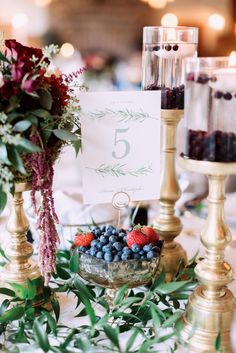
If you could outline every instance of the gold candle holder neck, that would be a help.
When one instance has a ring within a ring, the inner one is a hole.
[[[175,204],[181,196],[181,191],[177,180],[175,163],[176,147],[176,134],[177,126],[183,115],[183,110],[161,110],[162,132],[162,140],[161,155],[162,159],[161,172],[160,201],[160,206],[159,217],[154,221],[154,225],[164,242],[164,250],[163,248],[161,263],[167,274],[167,278],[176,273],[181,263],[185,265],[187,258],[186,253],[180,245],[173,240],[179,235],[182,229],[182,224],[179,218],[175,216]]]
[[[203,161],[196,161],[181,157],[179,160],[182,167],[188,170],[202,173],[207,175],[209,184],[208,207],[208,214],[206,222],[201,234],[201,242],[205,250],[205,258],[196,265],[195,272],[199,280],[200,284],[190,297],[183,319],[184,323],[184,328],[181,334],[183,344],[188,346],[190,351],[199,353],[208,352],[214,352],[215,339],[220,331],[222,340],[220,352],[232,353],[230,338],[230,332],[235,306],[235,301],[234,297],[227,286],[233,279],[233,272],[230,265],[224,259],[224,255],[225,247],[230,243],[231,237],[229,229],[225,221],[224,207],[225,197],[225,182],[227,175],[231,174],[236,172],[236,163],[219,163]]]
[[[0,274],[0,279],[5,282],[24,283],[27,278],[31,280],[41,277],[40,272],[38,268],[30,259],[33,253],[33,248],[31,244],[27,240],[26,235],[28,231],[29,227],[29,223],[24,211],[24,206],[23,208],[24,201],[22,195],[23,191],[30,190],[30,184],[25,183],[21,183],[15,185],[15,193],[11,201],[11,209],[10,214],[7,225],[7,229],[11,236],[9,245],[5,251],[9,261],[6,265],[2,270]]]

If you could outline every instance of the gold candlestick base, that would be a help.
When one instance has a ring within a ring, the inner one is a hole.
[[[205,258],[197,264],[195,271],[200,283],[201,283],[190,297],[183,318],[184,328],[181,332],[181,337],[180,342],[184,345],[188,347],[188,351],[198,353],[215,352],[215,341],[219,333],[221,334],[221,346],[219,352],[229,353],[233,353],[230,340],[230,333],[231,325],[236,304],[234,296],[226,286],[233,280],[233,272],[230,266],[224,259],[224,250],[231,240],[230,232],[225,222],[224,211],[225,189],[225,181],[227,175],[236,173],[236,163],[223,163],[203,161],[197,161],[181,157],[179,160],[182,167],[190,171],[202,173],[208,175],[209,184],[208,207],[208,215],[205,226],[201,235],[201,241],[205,249]]]
[[[9,262],[0,270],[0,280],[5,286],[9,286],[11,289],[10,283],[17,283],[25,286],[28,278],[37,286],[37,298],[34,303],[34,306],[44,306],[48,311],[50,308],[50,300],[43,297],[43,280],[38,267],[30,258],[33,253],[33,247],[27,240],[26,235],[29,228],[29,223],[24,211],[23,205],[24,201],[22,195],[23,192],[31,189],[31,185],[28,183],[20,183],[15,185],[15,193],[12,199],[11,211],[7,225],[7,229],[11,236],[10,243],[5,252]]]
[[[154,226],[157,230],[164,241],[164,247],[161,259],[161,263],[167,275],[167,280],[176,274],[181,265],[185,265],[187,262],[187,254],[180,244],[179,244],[173,240],[179,235],[182,229],[182,224],[179,218],[175,216],[175,203],[180,198],[181,192],[177,179],[175,166],[176,144],[176,134],[177,126],[183,115],[183,110],[161,110],[162,132],[163,139],[162,144],[162,168],[160,194],[160,215],[154,222]]]

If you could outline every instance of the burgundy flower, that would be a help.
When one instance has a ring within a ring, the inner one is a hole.
[[[35,91],[36,91],[36,88],[37,90],[39,84],[39,80],[33,79],[35,80],[31,79],[28,79],[24,81],[21,86],[23,91],[24,90],[27,93],[31,93]]]
[[[68,103],[69,98],[69,88],[63,81],[62,75],[58,76],[57,76],[53,74],[49,77],[45,77],[44,80],[44,84],[46,84],[47,85],[52,96],[53,102],[51,110],[51,113],[55,115],[60,115],[62,112],[64,108]]]
[[[4,85],[0,88],[0,100],[8,100],[13,96],[17,96],[19,92],[19,88],[16,86],[14,82],[10,81],[6,81]]]

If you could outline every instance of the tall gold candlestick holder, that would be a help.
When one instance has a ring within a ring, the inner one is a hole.
[[[169,277],[175,274],[181,264],[185,265],[187,261],[187,256],[185,251],[180,244],[173,240],[180,234],[182,228],[182,224],[179,218],[175,214],[175,204],[182,194],[177,180],[175,163],[176,151],[176,132],[178,124],[183,115],[183,110],[177,110],[161,109],[162,133],[162,147],[161,151],[162,165],[161,179],[160,196],[160,213],[158,218],[154,222],[154,226],[157,230],[164,241],[164,246],[162,254],[161,263],[168,277]]]
[[[208,208],[208,215],[205,226],[202,231],[201,236],[201,242],[205,249],[205,258],[196,265],[195,272],[200,283],[190,297],[185,312],[183,316],[184,328],[181,333],[181,343],[188,346],[188,352],[215,352],[214,346],[217,335],[221,333],[221,345],[220,352],[231,353],[232,351],[230,340],[230,329],[233,317],[236,302],[234,297],[230,290],[226,287],[233,279],[233,272],[230,265],[224,259],[224,251],[226,246],[230,243],[231,237],[229,229],[225,221],[224,211],[225,191],[225,184],[226,176],[232,174],[236,174],[236,163],[228,163],[200,161],[180,157],[179,160],[182,167],[190,171],[201,173],[207,175],[209,183]]]
[[[35,302],[35,306],[44,305],[46,309],[50,309],[49,300],[44,298],[43,291],[43,279],[40,273],[39,267],[30,259],[33,253],[33,247],[27,240],[26,235],[29,228],[29,223],[23,208],[24,201],[22,193],[31,189],[31,183],[19,183],[15,185],[15,192],[11,202],[11,209],[6,228],[11,235],[10,242],[5,251],[7,257],[9,261],[0,271],[0,280],[4,285],[10,286],[11,283],[15,283],[23,285],[27,285],[27,279],[33,281],[37,288],[37,296]]]

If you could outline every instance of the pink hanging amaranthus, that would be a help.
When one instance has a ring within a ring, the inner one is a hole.
[[[41,272],[45,280],[45,285],[48,285],[51,275],[55,270],[57,244],[59,241],[59,237],[56,229],[56,225],[58,222],[58,218],[55,211],[52,187],[54,171],[53,167],[55,156],[53,156],[52,149],[46,148],[41,151],[41,152],[28,155],[27,158],[27,162],[32,169],[32,188],[31,195],[34,208],[38,215],[37,226],[41,233],[39,244],[39,261]],[[36,145],[40,146],[40,140],[37,132],[31,134],[31,141]],[[36,200],[35,195],[38,190],[41,195],[41,205],[39,210],[37,212]]]

